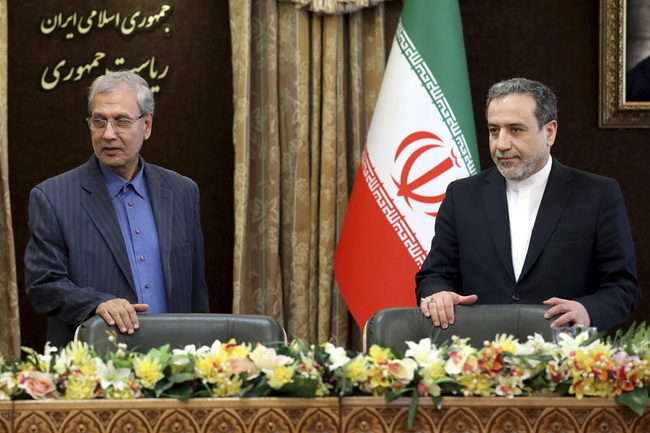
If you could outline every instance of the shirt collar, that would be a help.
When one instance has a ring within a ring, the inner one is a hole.
[[[130,184],[132,185],[136,193],[142,197],[144,197],[145,185],[145,181],[144,170],[145,162],[143,158],[139,156],[140,169],[136,175],[130,182],[115,173],[109,169],[100,161],[98,161],[101,173],[108,189],[109,194],[112,199],[123,189],[125,185]]]
[[[550,173],[552,165],[552,158],[549,154],[549,159],[543,168],[536,173],[521,181],[515,181],[507,179],[506,180],[508,187],[516,191],[525,190],[531,190],[546,184],[548,180]]]

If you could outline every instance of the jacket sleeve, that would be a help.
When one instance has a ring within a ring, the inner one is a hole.
[[[624,322],[635,308],[641,297],[641,291],[637,278],[636,262],[633,241],[621,191],[617,182],[611,181],[604,192],[603,197],[599,210],[595,245],[594,250],[594,265],[592,274],[595,290],[591,293],[576,299],[583,304],[590,314],[593,326],[601,330],[608,330]]]
[[[193,220],[194,228],[193,232],[195,236],[194,243],[194,259],[192,265],[192,278],[193,282],[192,289],[192,313],[209,313],[209,299],[205,276],[204,242],[200,220],[200,196],[198,186],[195,185],[194,203],[193,210]]]
[[[442,291],[452,291],[460,293],[459,282],[459,247],[456,230],[456,224],[454,215],[453,192],[453,183],[448,186],[445,197],[440,207],[435,223],[435,234],[432,241],[431,248],[424,262],[415,277],[417,302],[419,306],[420,299]]]
[[[48,198],[40,188],[34,188],[30,194],[28,211],[29,219],[30,238],[27,245],[24,258],[25,262],[25,285],[27,294],[34,307],[39,313],[54,317],[67,324],[77,326],[94,313],[96,306],[105,301],[116,297],[106,293],[100,292],[91,287],[81,287],[72,282],[70,275],[70,260],[68,246],[63,235],[60,217],[54,210]]]

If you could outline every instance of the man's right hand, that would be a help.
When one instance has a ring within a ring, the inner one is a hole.
[[[426,317],[431,317],[434,326],[440,326],[444,329],[453,324],[455,319],[454,307],[457,305],[473,305],[478,299],[477,295],[461,296],[454,292],[447,291],[443,291],[421,299],[420,306],[423,313]]]
[[[128,301],[124,299],[113,299],[102,303],[97,306],[95,313],[101,316],[106,322],[110,326],[116,325],[120,332],[124,333],[133,334],[135,330],[139,328],[139,323],[137,313],[147,311],[150,305],[146,304],[132,304]]]

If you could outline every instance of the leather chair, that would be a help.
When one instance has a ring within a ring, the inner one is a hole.
[[[547,341],[551,341],[552,335],[550,324],[553,319],[545,319],[544,314],[550,307],[542,305],[487,305],[455,306],[455,323],[446,329],[433,326],[431,319],[424,316],[419,307],[405,308],[392,308],[380,310],[369,319],[364,330],[364,352],[374,344],[384,347],[388,347],[403,354],[407,349],[406,341],[418,342],[423,338],[430,337],[435,344],[440,345],[444,342],[451,343],[451,337],[455,335],[464,338],[470,338],[469,344],[478,349],[482,347],[485,340],[493,340],[497,334],[505,333],[518,338],[520,342],[525,342],[528,336],[539,332]]]
[[[193,343],[196,347],[212,345],[215,340],[226,342],[233,338],[239,343],[249,343],[254,346],[258,342],[267,345],[279,345],[286,344],[286,333],[278,321],[268,316],[252,315],[212,314],[139,314],[140,328],[130,335],[120,333],[115,326],[108,326],[101,316],[93,316],[79,326],[75,334],[75,341],[81,341],[93,346],[98,354],[103,355],[116,350],[116,346],[108,340],[107,331],[117,331],[117,343],[125,343],[130,350],[146,353],[149,349],[159,347],[170,343],[171,349],[184,347]]]

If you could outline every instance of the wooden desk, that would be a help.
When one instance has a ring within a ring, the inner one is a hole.
[[[339,400],[334,398],[300,399],[296,398],[206,399],[194,399],[187,403],[172,399],[107,400],[77,401],[28,401],[0,402],[0,433],[90,433],[119,432],[274,433],[380,433],[407,432],[408,398],[386,403],[382,397],[350,397]],[[650,433],[650,409],[641,418],[611,399],[593,398],[589,399],[521,397],[510,399],[500,397],[474,398],[446,397],[440,410],[428,399],[421,399],[414,432],[449,433],[611,433]]]

